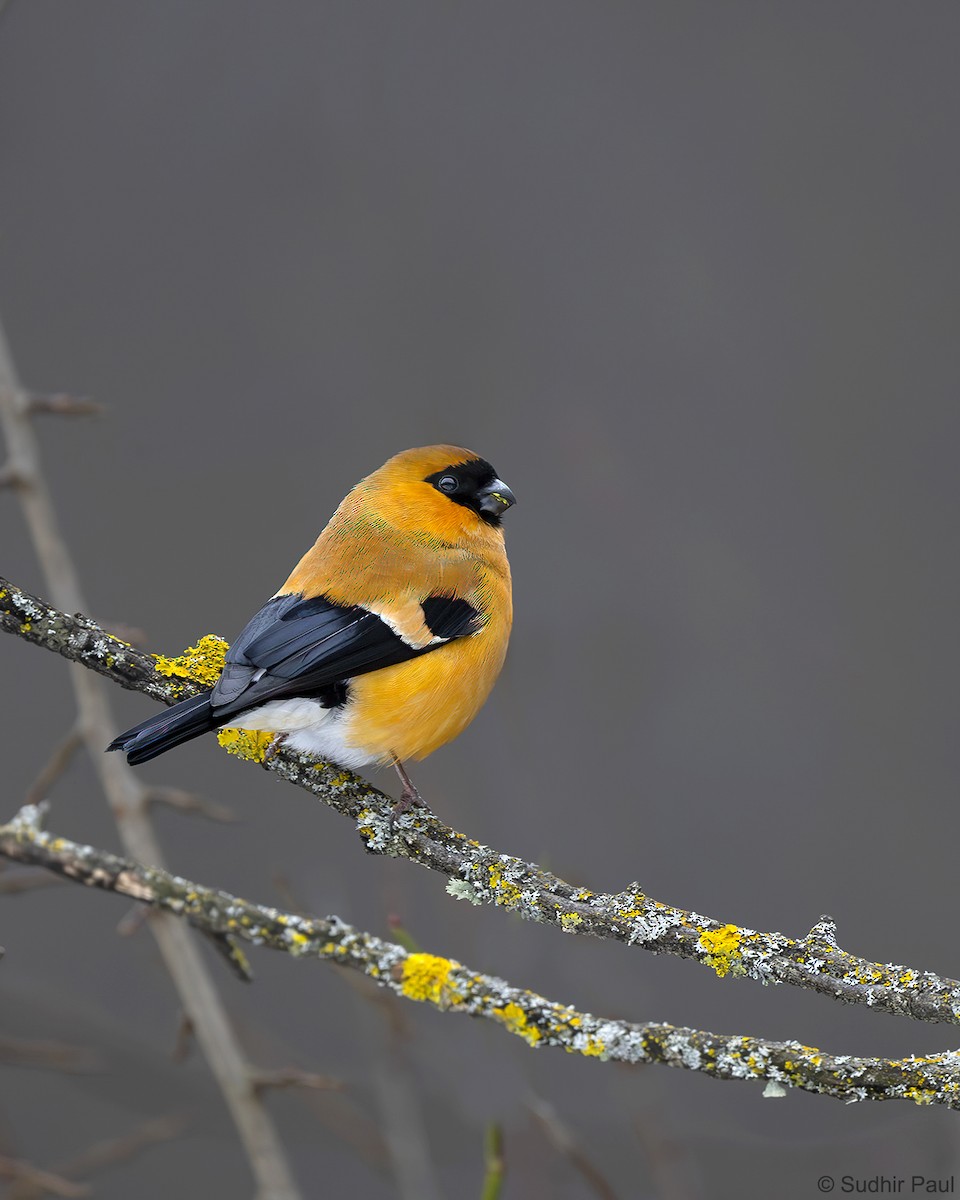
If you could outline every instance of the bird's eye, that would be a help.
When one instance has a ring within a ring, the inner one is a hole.
[[[447,493],[451,493],[457,490],[458,486],[458,481],[455,476],[448,475],[444,475],[438,482],[439,489]]]

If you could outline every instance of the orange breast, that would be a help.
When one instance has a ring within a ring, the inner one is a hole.
[[[421,759],[460,734],[479,712],[499,675],[505,656],[512,618],[509,580],[495,579],[497,596],[488,596],[488,620],[481,632],[446,644],[418,658],[353,679],[343,733],[348,743],[387,762],[394,754],[402,760]]]

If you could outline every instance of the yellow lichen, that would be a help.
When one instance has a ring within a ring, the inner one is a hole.
[[[244,974],[250,976],[251,970],[249,959],[240,946],[233,944],[231,948],[231,957],[236,965]]]
[[[530,1024],[526,1012],[518,1005],[512,1002],[493,1010],[495,1017],[512,1033],[523,1038],[530,1045],[535,1047],[543,1039],[540,1030]]]
[[[588,1037],[586,1046],[582,1050],[582,1054],[585,1056],[603,1057],[606,1050],[605,1044],[601,1039],[593,1037]]]
[[[522,896],[520,888],[505,876],[502,866],[495,864],[489,866],[490,886],[494,893],[494,901],[499,905],[509,907],[515,906],[520,900]]]
[[[262,763],[265,755],[275,735],[271,733],[226,728],[218,731],[217,737],[219,744],[231,754],[245,760],[255,761]]]
[[[375,830],[372,822],[376,815],[370,808],[364,808],[358,814],[356,820],[356,829],[367,842],[375,836]]]
[[[401,982],[401,989],[404,995],[413,1000],[420,1001],[427,1001],[443,1007],[456,999],[448,987],[450,973],[456,964],[452,960],[424,953],[412,953],[407,956],[403,963]]]
[[[216,635],[208,634],[200,638],[196,646],[189,647],[181,654],[172,658],[155,655],[157,672],[168,677],[181,677],[190,679],[207,686],[214,686],[222,671],[228,643]]]
[[[583,919],[578,913],[568,913],[560,915],[560,925],[563,930],[569,932],[573,932],[579,925],[583,923]]]
[[[744,975],[745,971],[740,955],[742,936],[738,928],[734,925],[728,924],[717,930],[702,932],[699,938],[699,945],[705,953],[705,960],[715,971],[718,977]]]

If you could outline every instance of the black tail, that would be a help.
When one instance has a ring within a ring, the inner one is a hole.
[[[135,765],[143,763],[183,743],[215,728],[209,697],[211,693],[207,692],[179,703],[121,734],[107,747],[108,751],[121,750],[126,753],[128,764]]]

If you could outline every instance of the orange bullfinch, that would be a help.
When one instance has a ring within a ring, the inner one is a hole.
[[[488,462],[462,447],[438,445],[401,452],[354,486],[278,592],[260,609],[229,648],[221,676],[211,690],[176,705],[120,735],[107,749],[125,751],[130,764],[139,764],[203,733],[224,727],[277,733],[275,742],[353,768],[393,762],[404,784],[400,807],[420,800],[402,765],[405,760],[422,758],[458,735],[476,715],[492,689],[503,664],[512,622],[511,580],[500,519],[516,499]]]

